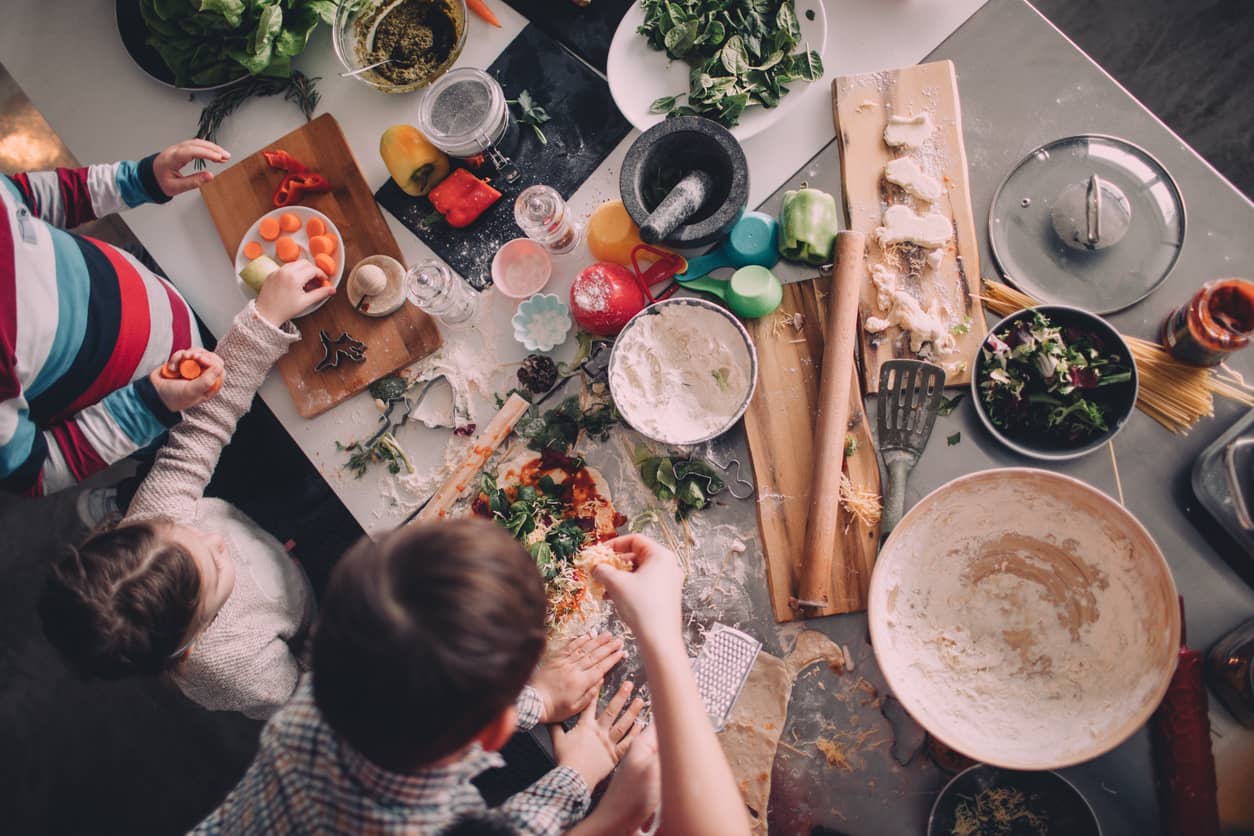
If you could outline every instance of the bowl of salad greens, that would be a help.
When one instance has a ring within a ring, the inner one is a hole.
[[[1016,452],[1039,459],[1060,460],[1075,458],[1097,450],[1117,434],[1134,410],[1138,389],[1137,370],[1129,348],[1117,331],[1100,317],[1075,307],[1045,305],[1016,312],[1002,320],[990,331],[977,355],[971,393],[980,419],[994,437]]]

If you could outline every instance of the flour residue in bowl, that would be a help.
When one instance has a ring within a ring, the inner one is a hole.
[[[1148,713],[1170,674],[1177,638],[1171,626],[1175,599],[1168,572],[1151,541],[1127,518],[1070,483],[993,477],[933,496],[895,532],[879,559],[871,600],[872,620],[884,625],[876,644],[876,654],[902,704],[931,732],[958,750],[983,761],[1018,768],[1049,768],[1091,758],[1121,742]]]
[[[619,337],[610,371],[610,382],[617,409],[632,426],[649,437],[669,444],[690,444],[712,436],[728,428],[745,406],[753,387],[752,361],[742,333],[727,317],[715,311],[696,305],[670,304],[638,318]]]

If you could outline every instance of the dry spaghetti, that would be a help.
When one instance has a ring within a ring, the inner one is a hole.
[[[1140,382],[1137,405],[1140,410],[1171,431],[1185,435],[1201,418],[1214,417],[1214,397],[1219,396],[1254,408],[1254,389],[1230,371],[1188,365],[1174,358],[1167,349],[1156,343],[1136,337],[1123,336],[1135,361]],[[983,301],[988,309],[1002,317],[1039,304],[1037,300],[1007,285],[985,280]]]

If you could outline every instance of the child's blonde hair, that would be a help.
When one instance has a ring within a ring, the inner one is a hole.
[[[85,677],[116,679],[132,675],[162,673],[178,664],[179,654],[199,610],[202,580],[193,556],[182,546],[164,539],[160,523],[132,523],[96,534],[53,565],[38,607],[46,636],[76,672]]]

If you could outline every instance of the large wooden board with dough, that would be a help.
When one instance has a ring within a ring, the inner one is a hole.
[[[946,368],[948,386],[969,384],[974,358],[984,335],[985,323],[979,304],[980,276],[978,244],[972,210],[956,75],[952,61],[941,61],[901,69],[841,77],[833,82],[834,112],[841,159],[843,201],[850,228],[867,234],[867,275],[860,301],[860,342],[868,392],[877,392],[881,362],[897,358],[928,358]],[[932,226],[948,221],[949,238],[938,247],[890,242],[906,233],[907,223],[886,223],[885,213],[891,206],[902,206],[923,219],[906,219],[903,208],[895,210],[899,221],[925,224],[931,215]],[[923,139],[918,146],[886,144],[885,130],[896,116],[906,120],[926,114],[932,127],[898,125],[894,139]],[[886,180],[885,165],[898,158],[911,158],[895,165],[894,180],[907,182],[911,189]],[[892,286],[887,292],[871,280],[876,265],[889,271],[879,283]],[[888,321],[884,330],[867,330]],[[931,194],[934,200],[919,196],[918,191]],[[902,328],[903,321],[917,327]]]
[[[756,392],[744,417],[746,437],[757,484],[757,508],[773,611],[777,621],[792,621],[799,616],[788,600],[797,595],[801,557],[806,531],[814,453],[814,422],[817,406],[827,312],[826,293],[831,278],[818,278],[785,285],[783,301],[775,314],[745,323],[757,349],[760,373]],[[864,610],[879,539],[879,526],[861,523],[842,503],[832,566],[831,607],[815,613],[825,615]],[[845,461],[845,471],[855,489],[880,497],[880,474],[873,438],[866,418],[856,369],[852,365],[848,372],[856,377],[850,390],[849,432],[857,448]]]

